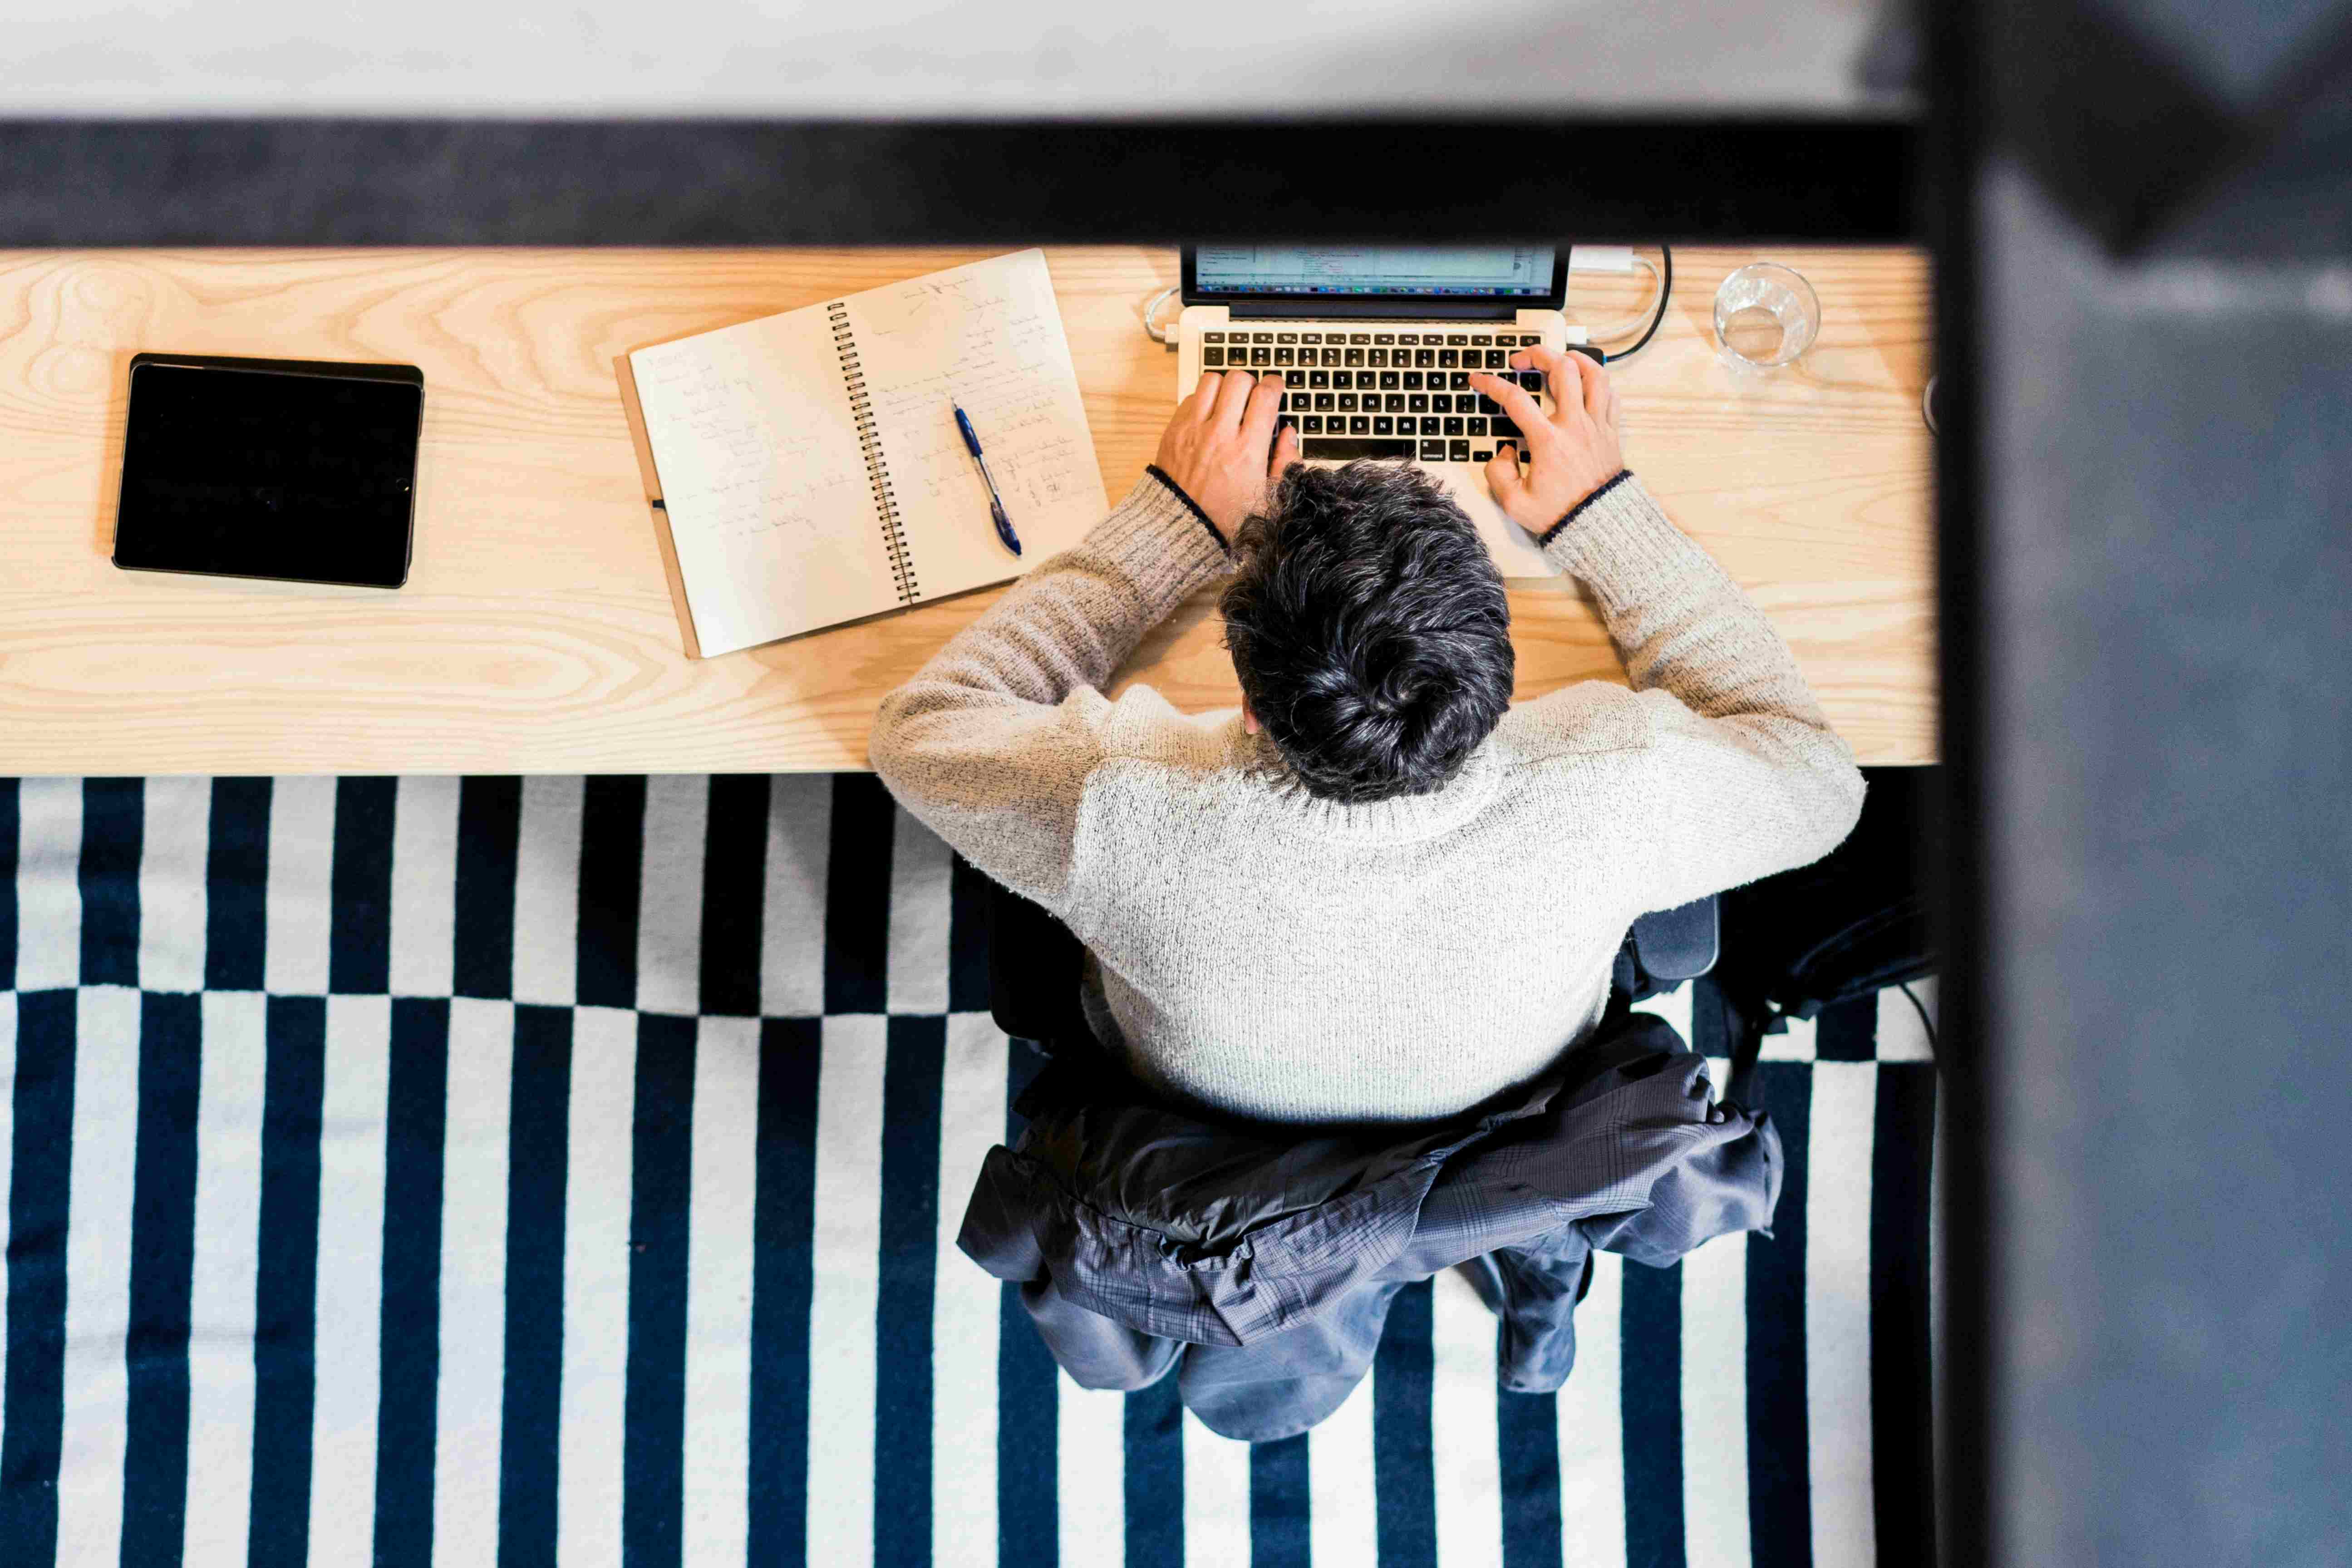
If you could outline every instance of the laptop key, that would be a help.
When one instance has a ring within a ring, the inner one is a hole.
[[[1464,421],[1459,416],[1445,418],[1444,426],[1444,434],[1449,437],[1465,435]]]
[[[1367,345],[1373,340],[1370,333],[1350,333],[1348,341],[1351,343],[1357,345]]]
[[[1411,412],[1417,413],[1426,412],[1428,408],[1428,399],[1426,395],[1413,394],[1408,395],[1408,407]]]
[[[1273,353],[1273,364],[1286,367],[1292,365],[1296,352],[1293,348],[1278,347]]]
[[[1324,438],[1302,440],[1302,457],[1309,460],[1345,461],[1360,458],[1412,460],[1415,455],[1415,443],[1409,438],[1334,436],[1327,430]]]
[[[1215,369],[1223,366],[1224,360],[1224,352],[1222,348],[1213,346],[1204,346],[1202,353],[1202,363],[1205,368]]]
[[[1367,416],[1360,415],[1350,416],[1349,422],[1349,433],[1355,435],[1370,435],[1370,420]]]
[[[1202,335],[1202,341],[1205,343],[1223,343],[1225,340],[1225,334],[1222,331],[1204,331]]]
[[[1319,392],[1314,395],[1314,406],[1318,411],[1328,412],[1334,408],[1334,395],[1328,392]]]
[[[1302,416],[1300,420],[1302,434],[1320,434],[1324,421],[1320,415],[1308,414]]]
[[[1298,341],[1298,334],[1295,332],[1277,332],[1276,337],[1277,343],[1286,344],[1296,344]]]
[[[1450,374],[1449,382],[1452,388],[1456,392],[1465,392],[1471,389],[1467,372],[1456,371]]]
[[[1382,390],[1393,391],[1398,389],[1400,383],[1400,373],[1392,371],[1381,373],[1379,384]]]
[[[1330,373],[1318,369],[1307,373],[1307,384],[1310,388],[1324,388],[1329,384]]]
[[[1416,371],[1406,371],[1400,374],[1403,389],[1410,392],[1419,390],[1423,387],[1423,373]]]
[[[1486,334],[1473,334],[1469,340],[1473,346],[1485,346],[1489,344],[1492,340],[1490,336]]]
[[[1372,435],[1386,436],[1393,434],[1393,422],[1387,415],[1372,418]]]
[[[1486,368],[1491,371],[1500,371],[1507,368],[1509,356],[1507,351],[1496,349],[1487,351],[1486,357]]]
[[[1383,368],[1389,363],[1389,351],[1377,347],[1368,351],[1367,364],[1373,368]]]
[[[1419,453],[1421,460],[1427,462],[1441,462],[1444,460],[1446,449],[1444,441],[1423,439],[1420,444]]]
[[[1456,462],[1467,462],[1470,458],[1470,443],[1465,440],[1454,440],[1449,443],[1449,460]]]
[[[1488,422],[1485,416],[1473,416],[1466,420],[1466,433],[1474,438],[1486,436],[1488,432]]]
[[[1398,341],[1409,342],[1413,341],[1409,337],[1399,340],[1394,333],[1375,334],[1372,340],[1375,344],[1381,346],[1388,346]],[[1358,342],[1363,341],[1359,337]]]
[[[1390,413],[1401,413],[1406,411],[1406,398],[1404,395],[1397,393],[1385,395],[1384,405]]]
[[[1271,349],[1262,346],[1253,346],[1251,353],[1251,365],[1261,367],[1269,365],[1271,362]]]
[[[1459,365],[1461,356],[1457,351],[1450,349],[1438,351],[1437,362],[1440,368],[1451,369]]]

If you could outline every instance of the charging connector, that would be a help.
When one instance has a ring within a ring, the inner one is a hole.
[[[1571,246],[1570,269],[1576,272],[1630,274],[1636,270],[1634,253],[1631,247],[1599,246]]]

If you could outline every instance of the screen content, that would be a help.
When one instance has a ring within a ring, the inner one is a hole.
[[[133,368],[114,561],[122,567],[394,586],[406,578],[421,387],[395,382],[149,363]]]
[[[1545,297],[1551,292],[1556,254],[1555,247],[1427,248],[1398,247],[1200,247],[1195,251],[1196,286],[1203,293],[1327,294],[1391,294]]]

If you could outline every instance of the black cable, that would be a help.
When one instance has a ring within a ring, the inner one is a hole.
[[[1901,983],[1899,987],[1916,1011],[1927,1035],[1931,1055],[1936,1053],[1937,1045],[1936,1028],[1921,1001],[1912,990],[1907,983]]]
[[[1660,248],[1663,267],[1657,305],[1652,320],[1639,340],[1623,351],[1601,353],[1601,361],[1603,364],[1628,357],[1638,352],[1651,341],[1662,323],[1671,295],[1673,280],[1671,247],[1661,243]]]

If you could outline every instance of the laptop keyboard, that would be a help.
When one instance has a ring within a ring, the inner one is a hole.
[[[1514,350],[1541,342],[1538,333],[1517,331],[1395,330],[1364,331],[1272,327],[1202,331],[1202,367],[1212,370],[1245,369],[1258,374],[1280,372],[1286,382],[1282,413],[1299,430],[1302,457],[1309,459],[1402,458],[1425,462],[1486,462],[1501,440],[1517,438],[1520,431],[1492,399],[1470,390],[1468,373],[1482,370],[1516,381],[1549,410],[1540,373],[1509,371],[1507,360]]]

